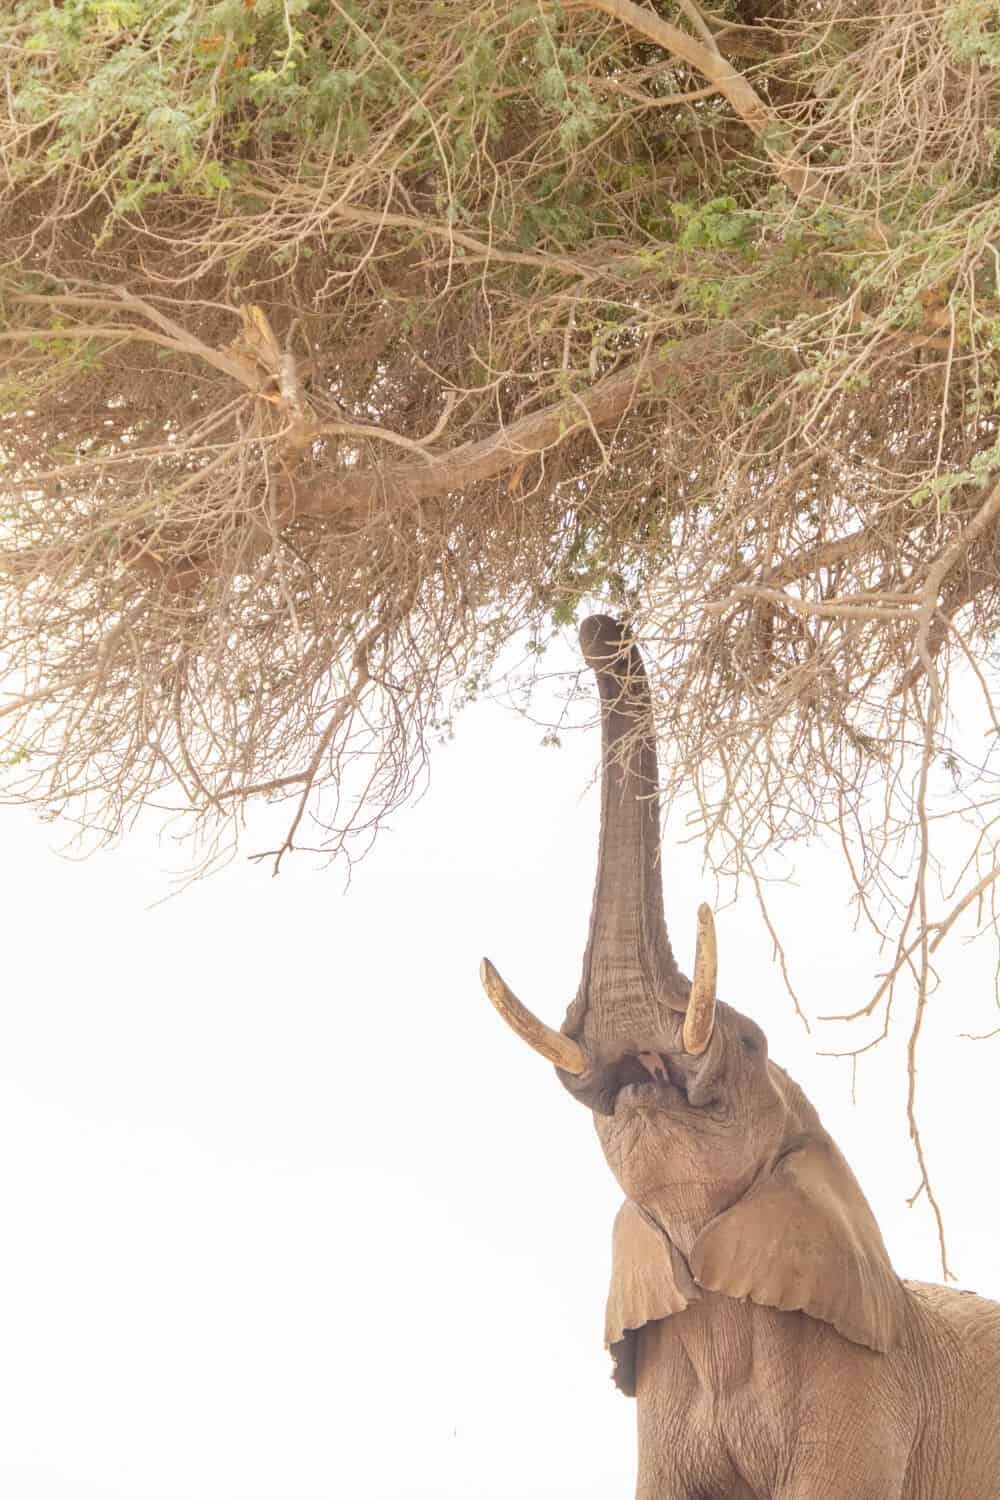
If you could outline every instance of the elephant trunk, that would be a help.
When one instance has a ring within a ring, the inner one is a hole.
[[[596,616],[585,621],[580,632],[584,655],[597,677],[601,700],[603,743],[600,845],[589,936],[579,989],[560,1032],[553,1031],[522,1004],[487,959],[480,972],[486,994],[507,1023],[530,1046],[572,1079],[590,1075],[593,1060],[600,1057],[607,1044],[656,1038],[668,1029],[669,1012],[684,1013],[683,1048],[695,1057],[706,1051],[714,1031],[716,956],[714,925],[710,908],[701,906],[693,983],[688,983],[674,960],[663,916],[655,739],[648,682],[639,652],[622,627],[608,617]]]
[[[626,629],[607,616],[593,616],[584,622],[579,633],[584,657],[596,675],[601,701],[603,751],[599,856],[589,935],[578,993],[567,1013],[562,1032],[588,1046],[662,1031],[666,1010],[685,1011],[690,986],[674,960],[663,916],[656,750],[649,685],[641,657]]]

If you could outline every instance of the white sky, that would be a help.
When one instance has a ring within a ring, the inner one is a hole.
[[[0,1491],[19,1500],[364,1500],[628,1499],[634,1488],[634,1406],[612,1388],[600,1339],[612,1220],[619,1194],[600,1156],[587,1114],[560,1089],[551,1070],[507,1033],[478,988],[478,960],[486,952],[528,1004],[556,1025],[579,978],[596,856],[595,732],[546,751],[529,722],[485,702],[460,719],[457,741],[436,754],[431,792],[386,835],[343,894],[341,875],[301,856],[277,879],[245,860],[158,907],[185,852],[143,834],[81,864],[59,856],[60,831],[6,809],[5,980],[0,1013]],[[853,1109],[848,1065],[815,1055],[842,1040],[843,1027],[804,1033],[783,992],[759,916],[747,896],[719,912],[720,993],[766,1027],[774,1056],[804,1085],[861,1178],[901,1274],[938,1279],[935,1232],[926,1206],[905,1207],[916,1180],[902,1108],[900,1042],[863,1062]],[[1000,1212],[995,1187],[997,1041],[973,1044],[954,1032],[991,1029],[994,949],[951,942],[921,1057],[921,1112],[959,1283],[1000,1298]],[[793,969],[813,1013],[866,1000],[879,959],[851,922],[831,855],[811,849],[802,886],[779,892]],[[697,900],[713,894],[692,847],[665,855],[668,916],[681,962],[690,962]],[[251,827],[246,852],[269,841]]]

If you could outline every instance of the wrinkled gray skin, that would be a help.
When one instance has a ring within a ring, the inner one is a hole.
[[[615,1224],[606,1334],[619,1386],[638,1401],[638,1500],[1000,1500],[1000,1305],[955,1290],[898,1281],[860,1186],[801,1091],[768,1056],[766,1039],[754,1022],[720,1002],[711,1043],[700,1058],[684,1053],[681,1031],[688,984],[675,964],[663,920],[655,797],[656,770],[645,676],[640,658],[611,619],[595,617],[580,630],[584,654],[597,673],[602,698],[605,760],[599,869],[582,983],[563,1028],[585,1051],[586,1072],[560,1079],[593,1113],[601,1146],[626,1198]]]

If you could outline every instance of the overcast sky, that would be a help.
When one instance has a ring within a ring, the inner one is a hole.
[[[0,1023],[0,1489],[18,1500],[403,1500],[526,1500],[533,1496],[628,1500],[634,1489],[634,1404],[613,1390],[600,1337],[617,1189],[601,1159],[588,1116],[493,1014],[477,983],[479,958],[487,953],[529,1006],[557,1026],[579,977],[596,858],[595,731],[544,750],[539,728],[487,701],[460,719],[457,739],[436,754],[431,792],[388,831],[344,894],[342,875],[303,855],[277,879],[245,859],[159,906],[186,852],[145,828],[115,850],[78,863],[59,854],[66,835],[24,813],[5,809],[7,953]],[[848,1065],[816,1054],[841,1042],[844,1028],[802,1030],[784,993],[759,916],[749,897],[719,912],[720,993],[765,1026],[773,1054],[803,1084],[863,1182],[901,1274],[939,1280],[935,1231],[925,1204],[905,1205],[917,1179],[903,1112],[900,1025],[888,1047],[864,1061],[853,1108]],[[1000,1299],[1000,1225],[995,1160],[998,1041],[971,1044],[954,1033],[992,1027],[994,949],[961,945],[950,944],[922,1052],[920,1108],[959,1283]],[[795,978],[814,1013],[866,1000],[879,957],[853,926],[832,854],[801,850],[798,886],[778,892]],[[681,963],[690,963],[698,899],[715,896],[691,847],[665,856],[668,915]],[[246,853],[269,842],[263,820],[248,831]]]

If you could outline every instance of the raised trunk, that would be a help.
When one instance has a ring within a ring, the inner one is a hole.
[[[601,699],[603,744],[601,822],[597,875],[589,934],[579,991],[569,1008],[562,1030],[590,1047],[612,1040],[648,1037],[662,1030],[667,1010],[684,1010],[690,986],[674,961],[663,916],[656,753],[648,682],[639,652],[628,640],[627,630],[608,617],[595,615],[584,622],[579,633],[584,656],[596,675]]]

